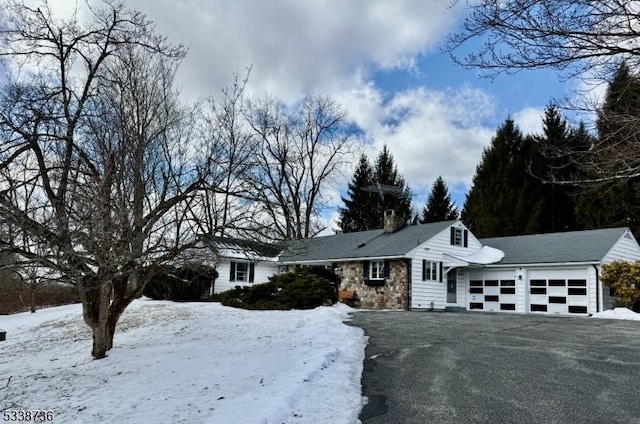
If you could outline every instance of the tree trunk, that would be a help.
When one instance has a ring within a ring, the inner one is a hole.
[[[36,311],[35,297],[36,289],[36,285],[35,278],[31,278],[30,295],[30,309],[31,313],[35,313]]]
[[[98,277],[84,277],[87,278],[78,285],[80,297],[83,307],[83,317],[86,323],[92,330],[93,345],[92,350],[92,356],[96,359],[104,358],[108,349],[109,335],[108,325],[109,308],[113,291],[111,281],[100,281]]]

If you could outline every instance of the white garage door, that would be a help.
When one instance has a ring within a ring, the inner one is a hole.
[[[506,271],[474,271],[470,272],[469,290],[469,303],[468,307],[470,310],[491,311],[515,312],[516,308],[516,285],[515,270],[510,270]]]
[[[571,315],[584,315],[588,313],[587,271],[583,269],[575,270],[537,270],[528,272],[527,310],[532,313],[541,313]]]

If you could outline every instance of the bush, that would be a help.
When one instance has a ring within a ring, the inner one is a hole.
[[[153,276],[143,291],[144,295],[155,300],[164,300],[185,301],[200,300],[210,286],[211,282],[217,277],[217,271],[212,268],[204,266],[175,268],[173,267],[165,266]]]
[[[640,312],[640,260],[634,263],[630,263],[622,261],[616,261],[602,266],[602,271],[601,280],[604,284],[613,289],[616,300],[616,306],[630,308],[636,312]]]
[[[238,286],[220,295],[220,300],[223,305],[247,309],[258,310],[312,309],[322,305],[330,305],[336,302],[336,285],[328,279],[318,275],[313,269],[303,268],[291,272],[272,276],[267,283],[258,284],[248,287],[242,287]]]

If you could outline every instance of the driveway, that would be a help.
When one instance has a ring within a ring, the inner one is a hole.
[[[640,423],[640,322],[601,320],[585,318],[475,313],[398,312],[372,312],[354,313],[352,323],[364,329],[369,338],[362,381],[363,393],[369,400],[360,417],[364,424],[385,423],[582,423]]]

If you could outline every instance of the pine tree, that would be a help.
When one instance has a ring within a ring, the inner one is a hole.
[[[473,179],[471,190],[467,196],[461,217],[477,237],[489,237],[522,234],[533,231],[530,222],[536,222],[540,212],[540,200],[535,196],[530,195],[525,183],[530,183],[526,170],[526,157],[531,149],[532,140],[526,140],[512,119],[508,118],[497,131],[489,147],[485,149]]]
[[[399,173],[392,155],[387,146],[385,144],[383,149],[378,156],[375,163],[374,174],[374,182],[379,188],[379,198],[378,208],[379,216],[377,228],[383,228],[383,215],[385,210],[391,209],[395,210],[396,216],[406,224],[412,219],[411,204],[411,191],[404,179]]]
[[[545,110],[545,114],[543,118],[543,135],[535,139],[539,152],[532,152],[533,169],[533,175],[547,180],[551,176],[561,181],[569,181],[577,177],[579,170],[575,162],[568,161],[566,157],[559,157],[556,152],[585,150],[586,146],[582,145],[587,141],[582,135],[586,131],[583,124],[576,132],[570,128],[566,120],[555,106],[549,105]],[[577,223],[575,199],[576,187],[571,185],[551,184],[543,184],[542,180],[537,180],[538,190],[543,202],[539,221],[535,232],[555,232],[582,229],[583,227]]]
[[[426,223],[458,219],[458,210],[452,202],[448,187],[440,175],[433,184],[425,207],[423,208],[420,223]]]
[[[640,77],[632,72],[626,64],[622,62],[608,87],[604,101],[597,118],[598,141],[594,144],[596,168],[586,178],[597,178],[603,174],[614,175],[618,166],[625,166],[619,159],[619,153],[625,151],[636,152],[640,143],[640,136],[633,126],[640,120]],[[640,181],[636,179],[627,179],[620,182],[616,181],[588,190],[579,198],[577,208],[578,221],[588,228],[599,228],[617,226],[629,226],[636,235],[640,232]]]
[[[399,173],[391,154],[385,144],[373,167],[366,156],[362,154],[357,168],[348,187],[348,198],[341,198],[346,206],[340,209],[339,229],[344,233],[382,228],[384,220],[384,211],[388,209],[394,209],[398,217],[406,223],[411,219],[411,192],[403,177]]]
[[[345,207],[340,209],[340,218],[338,224],[341,232],[346,233],[374,229],[379,227],[378,195],[370,190],[370,188],[374,182],[374,171],[367,157],[363,154],[360,159],[351,181],[348,185],[347,198],[342,197]]]

